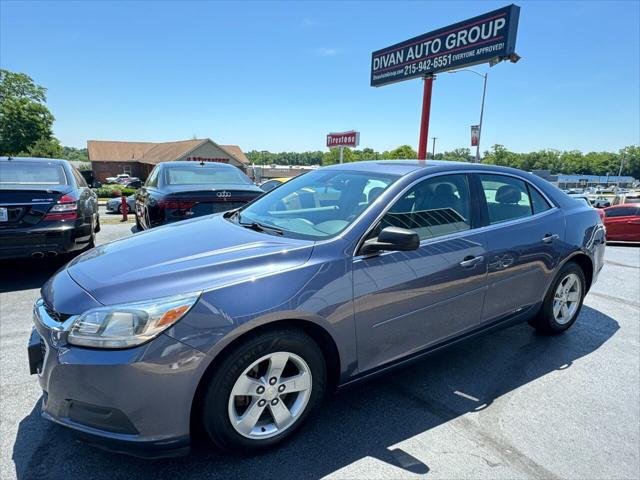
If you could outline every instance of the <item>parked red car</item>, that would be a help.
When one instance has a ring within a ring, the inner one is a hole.
[[[607,240],[612,241],[621,241],[640,242],[640,205],[634,204],[623,204],[619,205],[613,206],[604,209],[605,217],[604,221],[607,232]]]

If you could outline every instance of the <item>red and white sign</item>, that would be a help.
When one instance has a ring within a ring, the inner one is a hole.
[[[480,130],[479,125],[472,125],[471,128],[471,146],[478,146],[479,140]]]
[[[221,158],[201,157],[187,157],[187,161],[207,162],[222,163],[229,163],[229,159],[225,158]]]
[[[360,133],[355,131],[348,131],[350,132],[334,133],[329,133],[327,136],[326,146],[330,148],[339,147],[357,147],[359,144],[359,139]]]

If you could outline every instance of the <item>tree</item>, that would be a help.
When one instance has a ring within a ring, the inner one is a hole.
[[[55,137],[49,139],[41,138],[28,148],[27,152],[29,157],[52,158],[63,158],[63,148]]]
[[[336,164],[339,163],[340,153],[340,148],[333,148],[329,150],[331,151],[325,153],[322,160],[322,164],[323,166]],[[346,163],[356,161],[354,157],[354,152],[348,148],[344,148],[343,158],[343,162]]]
[[[35,84],[29,76],[0,69],[0,154],[13,155],[27,151],[30,147],[41,139],[50,140],[52,136],[52,126],[54,118],[46,106],[46,89]]]
[[[388,159],[417,159],[417,153],[411,146],[407,145],[402,145],[391,151],[383,153],[383,158]]]
[[[77,149],[79,148],[64,146],[62,148],[62,156],[61,158],[73,161],[84,161],[88,162],[88,152],[86,148]]]
[[[446,160],[468,162],[470,162],[472,158],[471,152],[469,148],[463,147],[465,148],[457,148],[451,151],[448,151],[441,154],[436,154],[435,158],[437,159]]]

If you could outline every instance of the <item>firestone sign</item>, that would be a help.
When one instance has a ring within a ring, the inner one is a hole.
[[[359,144],[359,139],[360,133],[355,131],[348,131],[350,132],[334,133],[328,133],[326,141],[326,146],[330,148],[339,147],[357,147]]]
[[[377,51],[373,52],[371,66],[371,86],[379,86],[487,62],[494,59],[503,59],[515,53],[515,47],[520,7],[513,5],[509,6],[448,26]]]

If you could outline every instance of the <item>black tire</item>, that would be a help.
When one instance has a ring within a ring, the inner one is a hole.
[[[527,322],[542,334],[550,335],[562,333],[572,326],[575,322],[580,313],[587,287],[583,270],[579,265],[573,262],[567,262],[560,270],[551,285],[546,295],[542,306],[537,316]],[[580,286],[580,296],[578,306],[576,310],[569,321],[565,323],[559,323],[554,316],[553,307],[555,293],[560,283],[571,274],[575,274],[579,280]]]
[[[98,214],[96,217],[96,225],[94,229],[95,234],[96,233],[99,233],[101,229],[100,222],[100,218]]]
[[[287,328],[274,330],[249,337],[227,354],[221,362],[215,365],[204,391],[201,414],[204,430],[215,445],[222,449],[249,452],[267,448],[281,442],[292,435],[321,402],[324,395],[327,381],[327,370],[323,353],[314,340],[300,330]],[[229,399],[234,385],[239,376],[257,360],[272,352],[289,352],[301,357],[308,365],[312,376],[311,391],[308,403],[298,418],[292,425],[276,436],[258,440],[245,437],[238,433],[232,425],[228,414]]]

